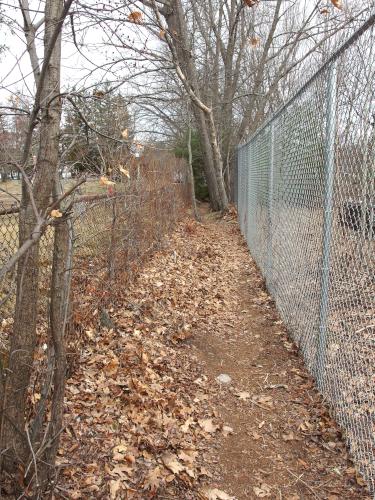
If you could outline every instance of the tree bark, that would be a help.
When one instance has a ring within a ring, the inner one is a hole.
[[[65,218],[56,222],[51,287],[50,322],[50,346],[53,351],[52,357],[54,366],[52,383],[53,387],[53,392],[51,406],[51,415],[45,439],[45,443],[39,468],[40,487],[44,493],[49,489],[55,478],[55,461],[59,444],[62,428],[64,409],[64,400],[66,376],[66,357],[65,334],[69,311],[70,286],[73,248],[72,222]]]
[[[35,243],[18,262],[17,275],[17,287],[14,328],[11,340],[9,363],[5,381],[4,400],[4,412],[2,416],[1,443],[2,450],[7,450],[5,456],[7,468],[13,471],[26,468],[31,454],[30,446],[25,430],[25,411],[36,343],[36,329],[38,305],[39,271],[39,243]],[[56,39],[56,26],[59,26],[64,5],[63,0],[46,0],[45,10],[44,59],[47,65],[44,69],[43,82],[39,90],[40,94],[40,117],[39,144],[34,181],[32,187],[32,196],[25,181],[23,181],[22,196],[19,220],[19,246],[27,240],[36,225],[37,217],[34,208],[41,214],[47,209],[50,200],[58,162],[59,129],[61,114],[61,105],[59,97],[60,89],[61,35],[61,25]],[[25,144],[25,165],[28,157],[29,144]],[[33,130],[34,124],[30,122],[30,130]],[[35,203],[33,207],[32,197]]]
[[[192,133],[191,124],[189,121],[188,132],[188,157],[189,173],[191,188],[191,199],[193,214],[196,221],[201,222],[201,218],[197,206],[195,192],[195,185],[193,167],[192,147],[191,143]]]
[[[214,210],[226,210],[228,202],[223,175],[223,166],[215,123],[212,109],[204,105],[199,107],[200,96],[199,91],[199,84],[197,74],[189,48],[188,35],[187,27],[181,0],[172,0],[170,8],[162,12],[166,20],[169,31],[172,37],[177,57],[177,62],[183,70],[187,83],[190,86],[191,92],[196,98],[192,100],[194,107],[194,115],[201,140],[204,158],[204,168],[210,199],[211,205]]]

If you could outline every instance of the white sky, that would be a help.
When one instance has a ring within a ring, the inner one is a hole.
[[[108,42],[108,36],[102,28],[94,25],[80,33],[78,28],[77,41],[86,44],[83,48],[84,56],[79,54],[71,39],[71,27],[66,28],[62,48],[62,64],[61,85],[63,90],[76,86],[81,90],[88,86],[108,80],[121,80],[124,76],[128,76],[130,71],[135,72],[139,69],[140,65],[131,63],[131,70],[123,64],[116,65],[116,71],[111,73],[97,67],[112,60],[110,50],[103,45]],[[34,91],[34,83],[29,56],[27,52],[22,29],[23,21],[21,13],[16,0],[10,0],[14,5],[9,4],[3,8],[6,15],[5,21],[11,19],[14,27],[0,25],[0,45],[4,45],[8,48],[0,55],[0,102],[4,102],[11,96],[18,92],[31,97]],[[127,23],[123,23],[123,36],[130,36],[135,44],[144,43],[144,34],[139,26],[133,27]],[[30,9],[39,9],[44,7],[43,3],[36,0],[30,0]],[[120,51],[114,48],[116,60],[125,55],[125,50]],[[148,44],[154,48],[161,43],[154,39],[149,39]],[[39,56],[42,56],[42,42],[38,39],[38,48]],[[38,32],[39,37],[43,35],[43,26]],[[91,0],[92,5],[103,5]],[[35,20],[41,19],[41,15],[36,14]]]
[[[71,29],[68,25],[64,36],[62,55],[62,92],[75,86],[81,91],[90,86],[107,80],[116,81],[126,80],[129,76],[141,70],[141,63],[136,62],[132,59],[126,63],[120,63],[112,74],[106,72],[102,69],[98,70],[97,66],[110,62],[113,55],[116,61],[130,52],[125,49],[115,47],[110,49],[104,45],[111,41],[120,43],[122,39],[131,38],[131,43],[139,46],[144,44],[147,35],[144,28],[124,22],[118,24],[118,30],[122,31],[119,42],[115,35],[111,38],[108,34],[108,30],[95,24],[80,32],[77,21],[77,43],[84,42],[83,49],[86,57],[79,54],[71,39]],[[23,21],[17,0],[9,0],[1,4],[5,14],[5,21],[13,20],[13,27],[0,25],[0,45],[6,45],[9,49],[4,51],[0,57],[0,102],[5,103],[7,99],[18,92],[24,95],[32,97],[34,92],[33,76],[22,29]],[[151,81],[156,77],[151,73],[136,78],[133,84],[128,83],[123,88],[124,92],[130,94],[151,89]],[[43,10],[44,6],[44,0],[30,0],[30,9]],[[162,46],[156,35],[147,39],[148,46],[153,49]],[[302,0],[297,6],[303,10],[307,5],[310,9],[317,0]],[[101,6],[105,4],[92,0],[85,0],[93,6]],[[42,55],[42,44],[40,40],[38,44],[39,55]],[[42,13],[35,14],[36,21],[42,17]],[[115,2],[107,0],[107,5],[115,6]],[[370,0],[361,0],[361,5],[368,4]],[[39,30],[39,35],[43,36],[43,27]],[[144,85],[141,89],[137,90],[137,84]],[[147,67],[151,67],[152,62],[146,62]],[[138,10],[135,5],[131,10]]]

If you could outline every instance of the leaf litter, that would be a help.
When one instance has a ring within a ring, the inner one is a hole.
[[[267,317],[274,315],[273,307],[242,241],[232,212],[223,219],[207,213],[203,225],[190,220],[181,223],[162,249],[153,255],[132,283],[116,287],[116,301],[108,305],[109,322],[107,327],[99,325],[97,315],[92,315],[90,324],[86,313],[79,346],[80,353],[67,386],[65,424],[59,454],[61,496],[69,498],[151,499],[160,498],[223,500],[271,497],[276,498],[342,498],[342,491],[350,492],[350,498],[366,498],[366,491],[356,470],[350,463],[336,426],[322,406],[300,361],[295,362],[295,346],[289,342],[279,318],[273,318],[272,342],[279,342],[284,350],[284,358],[272,360],[273,376],[265,358],[251,342],[262,343],[262,336],[248,331],[245,319],[256,310]],[[238,284],[248,293],[249,279],[258,291],[244,304],[238,293]],[[232,385],[214,384],[224,367],[232,379]],[[244,341],[254,352],[252,358],[247,351],[239,353],[235,346]],[[322,466],[326,469],[326,485],[321,485]],[[308,441],[306,457],[301,448]],[[245,383],[249,372],[253,383]],[[289,377],[279,376],[285,371]]]

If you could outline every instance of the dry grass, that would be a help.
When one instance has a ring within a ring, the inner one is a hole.
[[[0,183],[0,206],[8,207],[17,202],[12,196],[20,200],[21,196],[21,182],[17,180],[12,180]],[[104,190],[103,191],[103,186],[99,185],[98,179],[89,179],[80,187],[81,194],[85,195],[89,195],[102,194]],[[75,179],[67,179],[63,181],[63,185],[65,190],[69,190],[73,186],[76,181]]]

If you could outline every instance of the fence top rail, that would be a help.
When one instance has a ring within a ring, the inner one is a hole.
[[[307,88],[329,67],[351,46],[370,28],[375,24],[375,8],[373,13],[369,18],[329,57],[325,63],[321,65],[317,71],[283,104],[248,138],[244,142],[239,144],[237,148],[240,149],[248,144],[253,140],[299,97],[305,90]]]

